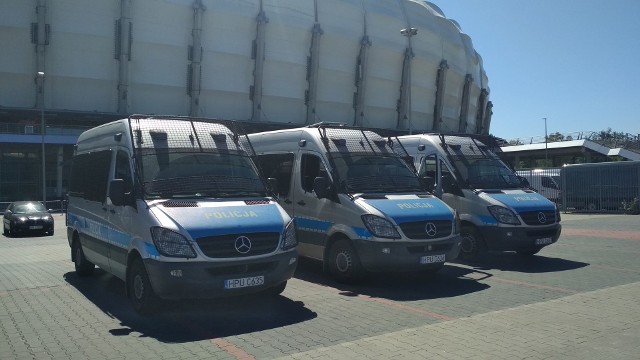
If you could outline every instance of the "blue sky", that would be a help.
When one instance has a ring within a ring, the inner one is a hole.
[[[472,40],[476,51],[481,55],[489,81],[490,98],[494,106],[490,132],[496,136],[508,139],[523,137],[544,137],[544,117],[547,117],[547,133],[567,133],[597,131],[608,129],[640,135],[640,0],[432,0],[448,18],[456,20]]]

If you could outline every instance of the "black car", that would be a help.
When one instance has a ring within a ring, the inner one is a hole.
[[[11,203],[5,211],[3,219],[3,234],[13,236],[30,233],[36,233],[54,235],[54,219],[42,203],[35,201],[20,201]]]

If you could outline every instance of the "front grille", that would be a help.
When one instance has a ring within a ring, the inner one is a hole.
[[[527,225],[538,226],[548,225],[556,223],[556,210],[544,210],[542,211],[536,211],[524,212],[520,214],[520,215],[523,220]],[[539,220],[540,218],[544,218],[544,223]],[[545,215],[543,216],[539,214]]]
[[[452,222],[449,220],[429,220],[431,221],[426,221],[408,222],[399,224],[400,228],[407,238],[412,239],[433,239],[446,237],[450,235],[452,231]],[[429,236],[427,232],[427,225],[430,223],[435,225],[436,231],[435,235]]]
[[[275,232],[266,233],[262,232],[260,233],[234,234],[198,238],[196,241],[200,248],[207,257],[218,258],[233,258],[246,257],[266,254],[276,251],[280,238],[279,233]],[[236,250],[236,241],[240,236],[244,236],[250,240],[251,244],[250,250],[244,254]]]

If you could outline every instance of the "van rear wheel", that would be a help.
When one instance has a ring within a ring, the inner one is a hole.
[[[359,257],[355,249],[349,241],[345,239],[340,239],[332,245],[329,251],[328,267],[331,274],[336,281],[346,283],[354,283],[360,281],[365,275],[365,271],[361,264]]]
[[[136,257],[130,265],[130,270],[128,271],[126,284],[127,288],[127,293],[131,303],[135,311],[142,315],[150,314],[156,311],[159,305],[159,299],[153,290],[145,267],[141,259]]]
[[[461,230],[461,249],[459,257],[464,260],[471,260],[479,257],[482,253],[486,251],[486,248],[482,237],[476,228],[472,226],[463,226]]]
[[[88,260],[86,258],[83,251],[79,239],[73,242],[74,265],[75,269],[77,275],[81,277],[88,276],[92,275],[95,269],[95,265]]]

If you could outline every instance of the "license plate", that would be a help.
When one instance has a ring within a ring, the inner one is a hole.
[[[34,226],[29,226],[29,229],[32,230],[42,229],[44,227],[41,225],[36,225]]]
[[[552,238],[548,237],[544,238],[540,238],[535,240],[535,245],[547,245],[552,243]]]
[[[257,276],[253,277],[249,277],[234,279],[229,279],[224,281],[224,285],[225,289],[230,289],[247,287],[263,285],[264,283],[264,276]]]
[[[425,264],[440,263],[445,262],[445,254],[441,254],[439,255],[434,255],[422,256],[420,259],[420,264]]]

